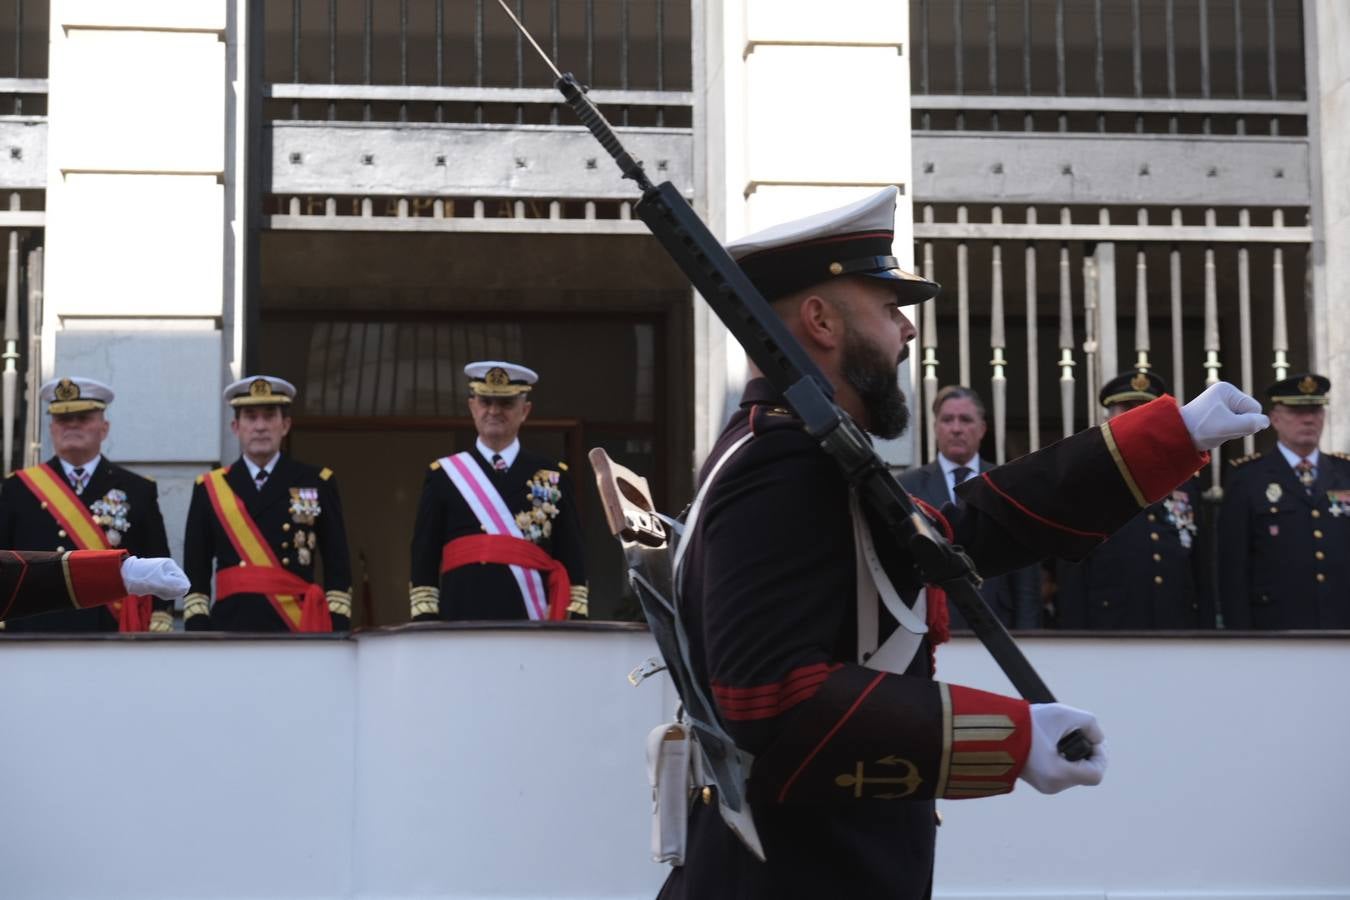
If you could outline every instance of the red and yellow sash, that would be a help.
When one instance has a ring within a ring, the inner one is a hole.
[[[216,574],[217,601],[235,593],[263,593],[290,630],[302,632],[332,631],[331,618],[322,589],[284,570],[243,504],[226,480],[227,468],[218,468],[207,474],[204,481],[213,510],[241,561],[239,566],[218,570]]]
[[[504,535],[477,534],[463,536],[446,543],[443,547],[441,574],[471,564],[489,563],[518,566],[538,571],[546,577],[549,605],[547,618],[551,621],[565,620],[570,599],[570,577],[565,566],[538,546],[527,540]]]
[[[66,479],[47,464],[45,463],[17,471],[18,476],[80,550],[112,550],[104,531],[94,520],[89,510],[71,489]],[[110,603],[107,607],[119,621],[119,632],[148,631],[152,605],[152,597],[130,595]]]

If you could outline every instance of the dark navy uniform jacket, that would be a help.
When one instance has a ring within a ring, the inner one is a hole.
[[[443,545],[459,537],[484,533],[478,519],[438,462],[433,462],[424,479],[411,546],[411,588],[439,587],[439,618],[443,620],[515,620],[528,618],[525,601],[507,565],[483,564],[465,566],[440,574]],[[584,550],[576,505],[576,492],[564,464],[521,448],[511,466],[504,472],[496,472],[474,447],[469,452],[494,485],[512,515],[534,508],[528,484],[542,473],[559,473],[560,498],[549,536],[539,538],[535,543],[566,567],[575,594],[586,584]],[[417,620],[436,619],[434,615],[417,615]]]
[[[984,578],[980,588],[981,596],[1008,629],[1031,629],[1041,627],[1041,575],[1039,566],[1031,566]],[[938,460],[900,473],[899,482],[913,495],[939,509],[950,503],[946,477]],[[968,628],[954,605],[950,610],[952,628]],[[995,467],[981,458],[981,474]]]
[[[282,454],[260,492],[242,458],[228,467],[226,478],[284,569],[304,580],[315,583],[317,558],[322,558],[322,581],[331,607],[350,609],[352,582],[349,549],[336,480],[331,470],[302,463]],[[213,509],[202,475],[195,484],[189,509],[184,541],[184,569],[192,585],[184,609],[196,598],[210,597],[214,571],[239,564],[240,558]],[[189,616],[184,624],[191,629],[263,632],[291,630],[264,594],[236,594],[216,598],[209,612],[209,627],[205,615]],[[297,502],[297,490],[317,491],[318,513]],[[333,629],[339,631],[350,628],[350,616],[333,612]],[[297,534],[304,534],[305,554],[297,545]],[[313,524],[305,521],[313,514]]]
[[[116,548],[139,557],[168,557],[169,550],[155,482],[111,462],[104,455],[90,475],[78,499],[88,508],[104,498],[125,503],[125,515],[130,527],[120,537]],[[20,550],[75,550],[74,544],[55,519],[17,475],[10,475],[0,491],[0,548]],[[118,631],[118,621],[105,605],[87,609],[68,609],[9,623],[9,631],[56,632]],[[47,462],[59,479],[66,480],[60,459],[54,456]],[[152,607],[157,611],[167,611],[173,606],[170,602],[156,598]],[[119,490],[125,495],[124,501],[108,495]]]
[[[1350,628],[1350,460],[1331,453],[1320,453],[1316,480],[1310,496],[1278,448],[1267,454],[1236,460],[1229,471],[1220,521],[1220,581],[1225,627],[1233,629],[1295,629]]]
[[[1208,629],[1216,626],[1212,592],[1206,589],[1208,557],[1198,525],[1200,497],[1198,480],[1193,479],[1138,515],[1079,563],[1061,561],[1057,567],[1059,627],[1069,629]]]
[[[722,822],[715,805],[693,804],[686,864],[671,871],[661,898],[894,898],[912,900],[930,895],[935,832],[934,798],[981,797],[1011,791],[1030,746],[1030,711],[1025,702],[931,680],[931,663],[923,647],[905,674],[887,674],[858,665],[855,554],[846,483],[838,469],[761,379],[749,383],[742,404],[711,452],[710,463],[747,430],[755,435],[719,471],[691,535],[680,604],[688,634],[692,668],[737,744],[756,757],[749,786],[753,815],[768,861],[761,864]],[[985,573],[1002,573],[1053,553],[1079,559],[1128,519],[1194,473],[1206,458],[1196,452],[1173,400],[1167,397],[963,483],[955,536]],[[910,556],[873,527],[879,558],[904,601],[912,604],[921,581]],[[896,624],[882,609],[882,634]],[[1067,701],[1073,686],[1060,685]]]
[[[122,598],[126,593],[121,574],[121,566],[128,554],[121,550],[47,552],[0,550],[0,622],[5,622],[11,632],[23,630],[15,626],[31,617],[42,618],[60,611],[79,610],[94,611],[111,602]]]

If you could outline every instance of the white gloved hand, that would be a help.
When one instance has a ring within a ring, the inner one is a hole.
[[[177,600],[186,594],[190,586],[189,579],[174,560],[167,558],[139,558],[131,555],[122,563],[121,573],[126,591],[132,595],[151,595],[167,600]]]
[[[1032,740],[1030,751],[1020,777],[1041,793],[1054,794],[1073,786],[1100,784],[1107,766],[1104,735],[1095,717],[1090,713],[1059,703],[1031,704]],[[1079,729],[1092,745],[1092,756],[1085,760],[1069,761],[1058,752],[1057,745],[1061,738],[1075,729]]]
[[[1269,426],[1269,419],[1261,411],[1260,403],[1228,382],[1217,382],[1182,407],[1180,413],[1196,448],[1203,451],[1212,450],[1228,440],[1248,436]]]

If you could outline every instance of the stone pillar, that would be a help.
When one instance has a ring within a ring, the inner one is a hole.
[[[705,68],[708,213],[719,235],[728,240],[773,224],[846,203],[886,185],[899,185],[902,193],[897,211],[895,253],[905,267],[913,270],[908,34],[908,3],[880,3],[870,0],[838,0],[824,13],[821,6],[768,0],[707,0],[705,38],[711,38]],[[915,460],[915,441],[909,436],[879,448],[890,461],[903,465]],[[726,354],[725,383],[728,395],[740,391],[737,381],[743,356],[736,352]]]
[[[1323,448],[1342,452],[1350,450],[1350,157],[1345,150],[1350,144],[1350,53],[1350,6],[1342,0],[1305,0],[1305,38],[1307,47],[1313,181],[1312,215],[1314,228],[1312,255],[1312,306],[1309,323],[1312,352],[1311,368],[1326,374],[1333,383],[1327,428],[1322,441]]]
[[[117,396],[107,415],[113,426],[104,449],[109,458],[157,478],[171,546],[178,554],[192,479],[222,456],[221,391],[228,353],[221,323],[228,320],[226,298],[235,276],[227,268],[229,189],[227,162],[235,157],[227,120],[227,0],[53,0],[51,7],[43,378],[74,373],[109,382]]]

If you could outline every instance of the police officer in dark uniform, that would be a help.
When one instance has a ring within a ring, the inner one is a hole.
[[[927,898],[931,893],[935,828],[934,797],[984,797],[1009,792],[1019,778],[1048,793],[1101,781],[1105,763],[1102,732],[1092,715],[1061,704],[1037,704],[934,681],[931,651],[944,637],[944,601],[922,583],[912,558],[854,502],[842,473],[764,379],[754,378],[704,467],[695,520],[684,529],[680,605],[691,670],[739,747],[755,758],[747,787],[764,862],[720,818],[716,804],[693,803],[685,862],[671,871],[662,898]],[[1258,403],[1225,383],[1212,387],[1182,410],[1167,397],[963,483],[935,523],[968,550],[983,572],[1001,573],[1051,554],[1079,559],[1137,512],[1166,495],[1205,462],[1205,449],[1265,425]],[[896,190],[891,188],[844,208],[770,229],[732,243],[729,250],[833,388],[835,399],[863,428],[885,439],[900,435],[909,418],[896,373],[915,331],[901,307],[934,297],[938,285],[900,271],[892,252]],[[1054,743],[1075,727],[1094,745],[1091,758],[1072,762],[1057,754]]]
[[[19,550],[123,549],[142,557],[168,557],[169,550],[155,482],[109,461],[101,452],[111,426],[105,412],[115,395],[109,386],[89,378],[67,377],[46,382],[40,390],[40,400],[47,405],[54,456],[44,463],[17,472],[6,479],[0,494],[0,547]],[[11,632],[108,632],[122,630],[170,631],[172,627],[172,602],[155,598],[150,611],[134,608],[131,601],[29,617],[7,625]]]
[[[425,477],[411,543],[410,606],[414,621],[585,618],[588,612],[588,591],[575,491],[565,463],[524,450],[518,434],[531,409],[529,394],[539,379],[536,371],[507,361],[479,361],[464,367],[469,381],[468,405],[478,436],[473,448],[433,461]]]
[[[1220,520],[1220,583],[1225,627],[1232,629],[1293,629],[1350,628],[1350,458],[1319,450],[1330,383],[1324,376],[1308,373],[1280,380],[1268,389],[1271,422],[1279,438],[1275,450],[1232,460]]]
[[[290,408],[297,389],[285,380],[270,376],[255,376],[232,383],[223,394],[235,413],[231,426],[243,452],[236,462],[199,477],[193,491],[186,527],[183,562],[192,586],[183,606],[187,629],[256,632],[346,630],[350,628],[352,578],[347,538],[336,479],[332,470],[303,463],[280,452],[291,425]],[[323,589],[314,583],[317,559],[322,558]],[[213,569],[215,576],[215,604],[210,603]]]
[[[1059,561],[1057,568],[1058,595],[1056,605],[1061,629],[1184,629],[1213,628],[1216,620],[1210,592],[1200,587],[1206,583],[1203,548],[1198,527],[1200,492],[1197,478],[1191,478],[1157,503],[1142,511],[1080,562]],[[1167,394],[1165,379],[1149,370],[1119,374],[1104,385],[1098,396],[1108,419]]]

